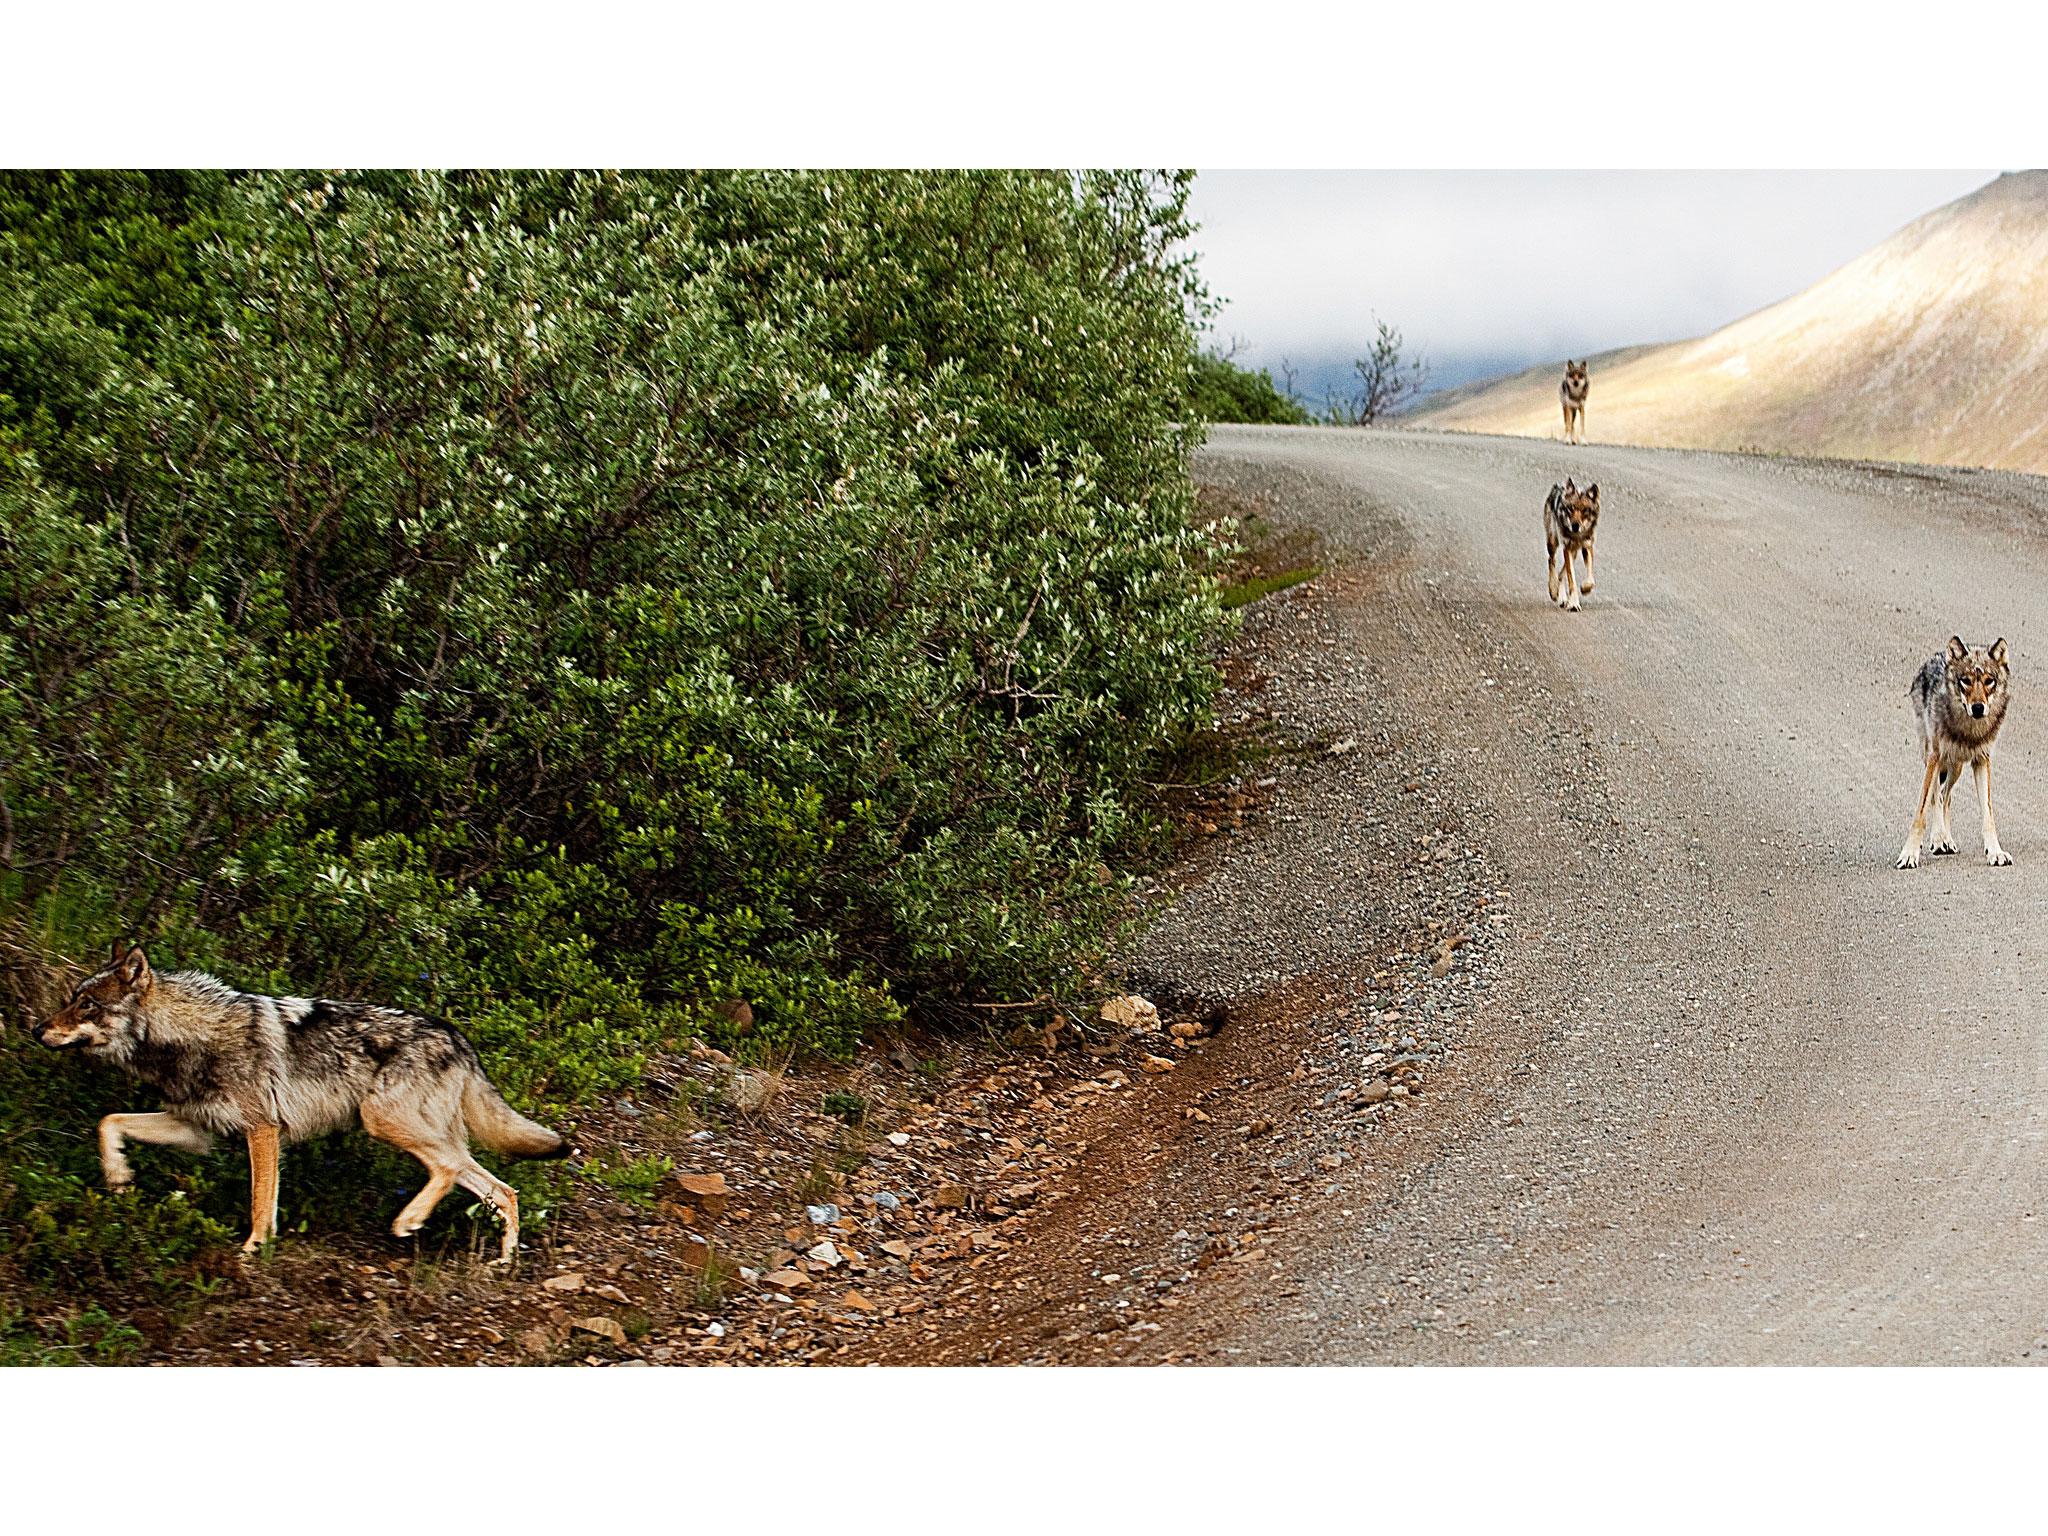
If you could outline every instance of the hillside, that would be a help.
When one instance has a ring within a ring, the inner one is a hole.
[[[1587,428],[1591,441],[1901,460],[2048,471],[2048,171],[2011,174],[1924,216],[1811,288],[1700,339],[1622,350],[1594,358]],[[1415,426],[1525,436],[1557,436],[1562,428],[1555,391],[1562,361],[1433,400],[1410,418]]]

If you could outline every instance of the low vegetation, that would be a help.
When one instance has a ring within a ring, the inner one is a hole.
[[[1427,360],[1409,350],[1401,331],[1376,319],[1376,334],[1365,356],[1354,360],[1352,385],[1342,393],[1333,392],[1327,400],[1322,418],[1326,424],[1345,426],[1374,425],[1417,401],[1427,389],[1429,373]]]
[[[696,1033],[754,1061],[845,1051],[883,1022],[965,1022],[978,1002],[1080,993],[1122,900],[1116,869],[1150,764],[1209,715],[1223,610],[1186,470],[1215,379],[1191,360],[1204,297],[1183,251],[1188,177],[1129,174],[7,174],[0,177],[0,986],[15,1020],[47,1011],[67,975],[119,935],[149,940],[161,965],[209,967],[250,988],[385,999],[459,1020],[511,1097],[530,1108],[567,1105],[634,1080],[648,1055]],[[47,1058],[17,1028],[0,1037],[0,1290],[5,1346],[100,1358],[128,1347],[95,1298],[148,1296],[173,1312],[207,1285],[200,1258],[239,1218],[242,1169],[228,1152],[195,1167],[148,1155],[135,1196],[98,1194],[91,1123],[129,1094],[76,1062]],[[411,1173],[354,1143],[286,1172],[286,1232]],[[568,1174],[520,1172],[537,1212]],[[620,1166],[606,1179],[635,1190],[649,1170]]]
[[[1268,369],[1252,370],[1211,349],[1198,354],[1194,363],[1193,398],[1196,411],[1207,421],[1233,423],[1307,425],[1311,418],[1302,404],[1276,386]]]

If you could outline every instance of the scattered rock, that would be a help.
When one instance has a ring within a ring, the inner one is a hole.
[[[1385,1101],[1392,1091],[1384,1081],[1375,1081],[1364,1086],[1359,1092],[1358,1097],[1359,1101],[1367,1105],[1373,1105]]]
[[[736,1033],[743,1035],[750,1031],[754,1022],[754,1015],[749,1002],[743,999],[729,999],[713,1003],[711,1012],[731,1023]]]
[[[828,1240],[820,1242],[807,1251],[808,1258],[835,1268],[844,1262],[844,1258],[834,1243]]]
[[[568,1293],[581,1290],[585,1284],[584,1276],[580,1273],[573,1272],[550,1277],[542,1281],[543,1288],[557,1292]]]
[[[911,1140],[910,1134],[900,1131],[888,1133],[886,1139],[890,1145],[899,1148],[907,1147]]]
[[[964,1185],[950,1181],[938,1184],[934,1189],[931,1196],[932,1204],[940,1209],[962,1209],[967,1206],[971,1197],[969,1191]]]
[[[1149,1074],[1162,1074],[1174,1072],[1177,1064],[1170,1059],[1148,1054],[1141,1059],[1142,1070]]]
[[[536,1326],[520,1333],[517,1337],[518,1346],[527,1354],[538,1359],[545,1359],[552,1356],[556,1347],[555,1338],[547,1328]]]
[[[596,1335],[619,1347],[624,1347],[628,1341],[622,1325],[614,1318],[602,1315],[596,1315],[576,1320],[573,1325],[575,1330]]]
[[[758,1113],[773,1100],[780,1087],[779,1076],[755,1069],[737,1069],[732,1073],[729,1089],[733,1104],[744,1113]]]
[[[813,1226],[829,1226],[840,1219],[840,1208],[835,1204],[807,1204],[806,1209],[807,1218]]]
[[[1159,1015],[1157,1007],[1149,1000],[1136,993],[1111,999],[1102,1005],[1099,1015],[1104,1021],[1134,1032],[1150,1032],[1159,1028]]]
[[[715,1220],[723,1215],[730,1193],[722,1173],[709,1173],[679,1173],[672,1176],[672,1182],[684,1201],[710,1219]]]

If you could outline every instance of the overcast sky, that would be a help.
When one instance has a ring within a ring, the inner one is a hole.
[[[1216,171],[1199,175],[1193,203],[1205,279],[1229,303],[1215,324],[1220,339],[1243,338],[1239,360],[1275,369],[1285,355],[1312,377],[1357,353],[1376,312],[1432,361],[1432,383],[1444,386],[1551,358],[1698,335],[1801,290],[1920,215],[1991,180],[1996,172],[1296,172]]]

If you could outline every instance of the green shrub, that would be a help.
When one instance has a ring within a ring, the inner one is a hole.
[[[1267,369],[1249,370],[1213,352],[1201,352],[1193,357],[1191,390],[1193,407],[1201,420],[1211,422],[1304,425],[1311,421],[1308,412],[1295,400],[1276,387]]]

